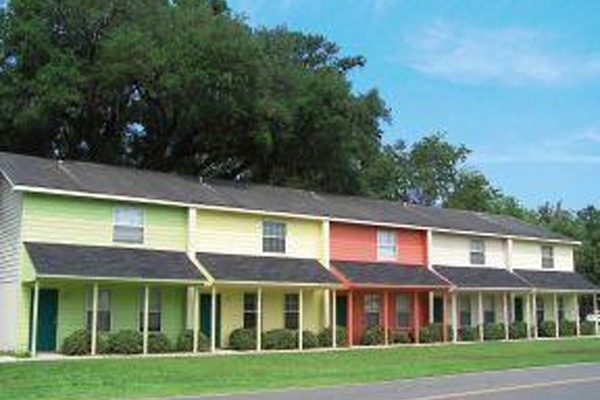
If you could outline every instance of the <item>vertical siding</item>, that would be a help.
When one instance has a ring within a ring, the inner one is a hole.
[[[35,194],[27,194],[24,199],[23,214],[23,231],[22,236],[24,241],[30,241],[75,244],[122,246],[126,245],[113,242],[112,235],[113,209],[117,206],[128,206],[128,204],[116,202],[99,200]],[[128,245],[138,247],[168,250],[185,250],[187,243],[187,209],[181,208],[150,205],[132,205],[144,209],[145,223],[145,241],[143,245]]]
[[[205,210],[198,210],[197,217],[196,243],[197,251],[231,254],[256,255],[269,255],[319,259],[322,255],[321,222],[286,218],[271,218],[245,214],[220,212]],[[285,254],[262,254],[262,223],[265,219],[284,222],[287,230]]]
[[[523,241],[514,240],[513,249],[513,260],[515,268],[532,269],[541,269],[541,246],[545,244],[541,242]],[[574,271],[573,246],[558,244],[550,244],[554,250],[554,269],[561,271]]]
[[[17,346],[19,323],[19,308],[20,286],[19,278],[20,246],[21,207],[22,203],[20,194],[13,192],[9,183],[0,177],[0,311],[0,350],[7,351],[15,351]]]
[[[370,262],[377,261],[377,227],[339,223],[332,223],[330,243],[331,249],[331,259],[336,260],[341,260]],[[397,240],[397,251],[398,255],[395,261],[403,264],[422,265],[426,264],[426,233],[423,231],[414,231],[403,229],[395,229]]]
[[[434,232],[432,236],[432,264],[437,265],[462,266],[470,266],[470,241],[472,237],[467,236],[442,233],[436,233]],[[485,266],[500,267],[506,267],[506,248],[505,241],[501,239],[477,237],[479,239],[483,239],[485,243],[485,254],[486,262]]]

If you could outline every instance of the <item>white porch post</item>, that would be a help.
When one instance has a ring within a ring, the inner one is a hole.
[[[210,317],[211,321],[211,330],[210,334],[211,336],[210,340],[211,344],[211,352],[215,352],[217,343],[216,342],[216,332],[217,326],[216,328],[217,312],[217,296],[216,287],[213,285],[211,289],[211,313]]]
[[[262,330],[262,288],[259,287],[257,293],[257,310],[256,333],[257,336],[256,341],[256,351],[260,351],[262,347],[262,336],[261,338]]]
[[[484,322],[483,301],[483,294],[482,292],[478,292],[478,329],[479,339],[480,341],[484,341]]]
[[[97,321],[98,307],[98,294],[99,292],[98,283],[94,283],[93,287],[92,302],[92,311],[91,344],[91,355],[96,355],[97,349],[97,325],[98,319]]]
[[[530,310],[532,318],[533,335],[534,339],[538,339],[538,331],[537,310],[537,294],[534,293],[532,296],[532,309]]]
[[[600,334],[600,328],[598,314],[598,297],[596,293],[594,293],[593,298],[593,307],[595,319],[595,334],[596,336]]]
[[[148,345],[149,323],[149,305],[150,289],[147,284],[144,288],[144,298],[143,321],[143,354],[148,354]]]
[[[332,296],[331,300],[332,308],[332,313],[330,321],[330,324],[332,332],[332,348],[337,348],[337,294],[336,290],[331,290]]]
[[[553,297],[553,301],[555,326],[555,338],[559,338],[560,334],[559,328],[560,328],[559,314],[558,309],[558,298],[557,293],[554,293]]]
[[[38,334],[37,330],[39,310],[39,282],[35,281],[34,285],[33,296],[33,305],[31,325],[30,330],[31,328],[31,335],[30,352],[32,357],[35,357],[37,353],[37,338]]]
[[[193,314],[192,318],[193,324],[193,347],[192,351],[197,354],[198,350],[199,344],[198,338],[199,340],[199,315],[200,309],[199,304],[200,300],[199,287],[193,287]]]
[[[303,350],[304,346],[303,345],[303,332],[304,328],[303,313],[304,315],[303,308],[303,291],[304,290],[300,289],[298,294],[299,298],[299,311],[298,332],[298,348],[299,350]]]
[[[581,335],[580,318],[579,296],[576,292],[573,296],[574,305],[575,311],[574,309],[575,314],[576,332],[576,336],[578,337]]]
[[[457,343],[458,339],[458,334],[457,301],[457,294],[456,292],[452,292],[451,301],[451,311],[452,333],[452,341]]]
[[[525,308],[524,317],[527,328],[527,339],[531,339],[531,330],[532,326],[531,321],[531,306],[530,295],[526,294],[524,297],[525,304]]]
[[[429,307],[428,314],[428,318],[429,324],[433,324],[434,322],[434,305],[435,293],[431,290],[428,294],[428,309]]]
[[[509,316],[508,311],[509,313],[508,300],[508,293],[504,291],[503,296],[503,315],[505,331],[505,340],[509,340],[509,324],[510,326]]]

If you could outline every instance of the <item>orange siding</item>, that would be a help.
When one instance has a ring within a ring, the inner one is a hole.
[[[397,230],[397,245],[399,262],[403,264],[418,265],[426,265],[426,233],[423,231]]]

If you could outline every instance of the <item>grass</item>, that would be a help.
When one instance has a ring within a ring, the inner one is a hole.
[[[311,353],[284,353],[261,355],[239,355],[212,357],[97,359],[43,362],[23,362],[0,365],[0,399],[91,399],[155,397],[263,390],[294,387],[309,387],[342,384],[375,382],[395,379],[479,371],[582,362],[600,362],[600,339],[581,339],[577,340],[475,344],[447,346],[400,347],[394,348]]]

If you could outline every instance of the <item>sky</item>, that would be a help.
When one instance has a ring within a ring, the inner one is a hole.
[[[228,0],[233,11],[244,15],[252,26],[276,27],[283,24],[292,30],[323,35],[340,46],[344,55],[364,55],[368,61],[366,67],[349,75],[355,90],[360,93],[376,87],[392,111],[393,122],[385,127],[384,141],[389,143],[402,139],[410,143],[432,132],[444,132],[447,140],[455,144],[464,144],[472,151],[467,167],[480,170],[505,193],[516,197],[530,208],[548,201],[561,201],[566,208],[578,209],[591,204],[600,207],[600,0],[492,0]]]

